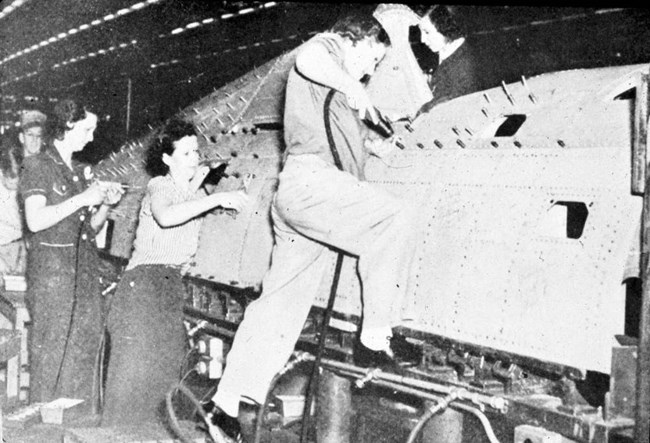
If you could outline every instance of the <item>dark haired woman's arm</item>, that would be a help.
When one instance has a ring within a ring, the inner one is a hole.
[[[180,225],[214,208],[219,207],[226,209],[234,209],[240,212],[250,199],[242,189],[241,191],[223,192],[216,193],[197,199],[174,204],[170,203],[168,197],[161,193],[153,193],[151,196],[151,210],[154,218],[161,227],[170,227]]]
[[[55,225],[81,208],[87,206],[93,206],[101,204],[105,197],[105,191],[99,183],[94,183],[84,191],[56,205],[48,205],[46,197],[43,195],[37,194],[29,196],[24,200],[25,212],[25,217],[28,228],[33,232],[39,232]]]

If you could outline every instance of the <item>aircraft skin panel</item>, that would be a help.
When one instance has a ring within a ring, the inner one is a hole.
[[[258,89],[255,96],[254,101],[248,108],[242,117],[242,122],[263,123],[275,122],[280,123],[283,121],[284,108],[284,94],[286,82],[291,68],[293,67],[297,50],[286,54],[280,58],[274,63],[272,68],[264,78],[263,82]]]
[[[390,169],[377,160],[372,164],[383,170],[377,183],[404,197],[416,195],[417,207],[423,208],[415,230],[424,234],[417,250],[410,289],[412,294],[405,302],[402,325],[447,337],[575,367],[608,372],[611,358],[611,337],[623,332],[624,306],[621,289],[623,272],[635,227],[628,216],[640,212],[640,199],[622,193],[629,185],[629,156],[621,149],[570,150],[547,156],[547,150],[511,151],[492,156],[485,152],[473,163],[463,151],[443,152],[412,163],[417,170],[407,174],[404,169]],[[567,238],[567,211],[554,214],[558,202],[584,203],[589,212],[580,238]],[[349,282],[342,282],[339,298],[352,307],[358,295]],[[325,288],[317,304],[325,305],[327,292]],[[615,175],[618,181],[598,179]],[[360,314],[358,302],[356,310],[347,312]],[[509,173],[504,175],[503,167],[509,167]],[[394,175],[408,178],[403,182]],[[564,181],[565,175],[575,179]]]
[[[218,191],[229,191],[242,189],[242,177],[248,174],[253,178],[247,192],[254,203],[237,214],[219,209],[213,210],[204,217],[199,237],[199,244],[211,247],[199,247],[191,264],[189,275],[240,287],[260,287],[260,281],[270,262],[270,252],[273,244],[269,210],[274,192],[277,186],[277,177],[279,169],[279,154],[276,148],[281,142],[279,131],[263,131],[255,135],[225,136],[222,140],[230,140],[238,144],[237,157],[230,156],[229,170],[233,171],[228,178],[222,178],[217,187]],[[242,138],[248,139],[242,150]],[[220,148],[227,147],[229,143],[222,143]],[[223,149],[224,157],[228,149]]]
[[[146,149],[153,139],[153,134],[149,134],[135,142],[131,141],[121,147],[120,151],[112,154],[98,163],[93,169],[94,174],[97,179],[122,183],[125,187],[125,193],[119,203],[109,213],[110,234],[108,243],[105,251],[112,256],[123,258],[130,258],[138,222],[138,216],[142,200],[145,194],[147,184],[150,178],[144,170],[144,157]]]
[[[404,326],[467,342],[583,369],[610,372],[612,336],[623,332],[624,300],[621,288],[623,273],[635,230],[636,214],[640,213],[640,198],[630,196],[631,101],[612,98],[623,89],[612,80],[639,69],[627,67],[595,71],[596,82],[585,71],[554,74],[527,81],[528,88],[538,87],[539,96],[518,107],[524,83],[508,87],[514,106],[500,88],[489,91],[491,111],[499,116],[493,120],[474,110],[487,103],[484,93],[473,94],[441,105],[411,124],[412,131],[402,132],[407,149],[392,158],[368,162],[367,178],[411,201],[422,210],[416,230],[422,234],[410,287],[411,293],[403,308]],[[509,114],[526,115],[526,120],[516,134],[496,137],[492,123]],[[542,101],[557,98],[560,103]]]
[[[370,160],[366,177],[420,207],[420,217],[413,222],[420,239],[404,308],[396,313],[406,325],[454,339],[583,369],[609,372],[612,335],[622,332],[624,303],[621,293],[621,281],[640,209],[640,198],[630,196],[630,143],[632,136],[632,101],[626,94],[647,64],[547,74],[443,103],[410,123],[396,122],[395,127],[407,148],[384,160]],[[276,181],[283,144],[281,126],[285,81],[295,50],[272,61],[181,111],[197,128],[203,159],[229,159],[227,175],[213,190],[223,191],[241,188],[245,174],[254,175],[249,190],[255,205],[234,216],[215,210],[205,218],[189,275],[239,288],[260,289],[263,276],[269,264],[272,240],[268,211]],[[131,144],[96,168],[99,178],[118,180],[133,186],[133,193],[122,201],[111,216],[115,224],[110,254],[128,257],[146,177],[142,171],[142,155],[152,136]],[[354,315],[360,313],[360,289],[353,258],[347,258],[344,268],[336,306],[338,312]],[[332,278],[324,275],[315,305],[325,306]]]
[[[253,71],[215,91],[195,104],[182,111],[181,115],[192,121],[195,125],[202,141],[209,145],[208,153],[221,138],[225,135],[238,132],[243,129],[251,129],[256,122],[273,122],[282,121],[284,102],[284,87],[289,68],[296,52],[292,51],[266,63]]]
[[[635,231],[635,218],[629,215],[641,212],[640,198],[629,196],[629,151],[615,146],[611,149],[537,150],[504,150],[497,154],[484,150],[473,151],[452,150],[411,162],[413,170],[387,168],[380,162],[371,163],[369,178],[382,177],[377,181],[405,198],[410,195],[425,195],[437,205],[418,205],[422,210],[418,228],[428,234],[418,248],[412,296],[405,304],[404,317],[413,323],[404,325],[438,335],[579,368],[609,372],[611,360],[611,337],[622,333],[625,303],[621,289],[623,272]],[[588,211],[581,231],[569,233],[569,218],[581,212]],[[429,171],[454,171],[441,177]]]

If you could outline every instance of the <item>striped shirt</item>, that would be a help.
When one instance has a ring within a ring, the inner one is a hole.
[[[180,189],[169,175],[153,177],[148,183],[146,193],[141,206],[139,217],[139,222],[134,243],[134,250],[126,270],[132,269],[139,265],[162,264],[181,268],[181,272],[186,272],[190,261],[197,249],[199,232],[201,225],[201,217],[194,218],[181,225],[169,227],[161,227],[154,218],[151,209],[151,199],[153,195],[164,197],[170,205],[180,203],[201,197],[200,193],[193,193]]]

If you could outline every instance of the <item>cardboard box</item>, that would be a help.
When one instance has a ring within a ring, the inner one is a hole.
[[[26,291],[26,281],[24,276],[20,275],[7,275],[3,276],[5,291],[17,291],[22,292]]]
[[[40,410],[43,423],[56,424],[63,424],[64,421],[76,415],[82,407],[80,405],[85,401],[81,399],[59,398],[42,406]]]
[[[280,415],[285,418],[292,417],[298,417],[302,416],[304,407],[305,400],[305,396],[301,395],[275,395],[276,401],[275,403],[278,405]]]

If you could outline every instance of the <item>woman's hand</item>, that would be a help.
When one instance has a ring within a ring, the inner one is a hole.
[[[243,189],[238,191],[226,192],[212,194],[216,198],[218,202],[217,206],[219,206],[225,209],[233,209],[238,212],[241,212],[242,209],[250,203],[250,198]]]
[[[383,139],[377,138],[374,139],[368,138],[364,141],[364,147],[373,155],[379,158],[383,158],[396,151],[397,144],[402,142],[398,136],[394,136],[387,139]]]
[[[84,191],[79,195],[80,201],[81,199],[82,206],[94,206],[98,205],[102,203],[106,197],[106,192],[105,187],[100,181],[95,181]]]
[[[121,199],[125,191],[120,183],[114,182],[99,182],[104,189],[105,193],[105,197],[102,203],[109,206],[117,204]]]

